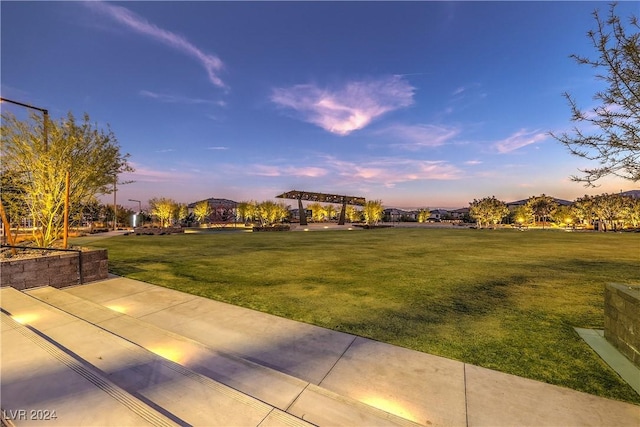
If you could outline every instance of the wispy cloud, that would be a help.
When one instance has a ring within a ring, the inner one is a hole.
[[[215,55],[206,53],[191,43],[184,37],[158,27],[139,15],[124,7],[102,2],[85,2],[87,6],[104,14],[110,17],[122,25],[134,31],[147,36],[157,41],[175,49],[186,55],[191,57],[199,62],[205,69],[209,79],[214,85],[223,88],[227,87],[218,74],[223,68],[225,64]]]
[[[176,150],[174,149],[161,149],[159,150],[154,151],[157,153],[164,153],[173,152]]]
[[[218,100],[219,101],[196,98],[192,98],[159,93],[146,90],[142,90],[138,92],[141,96],[157,100],[163,102],[169,103],[192,104],[204,104],[215,105],[223,107],[226,105],[224,101]]]
[[[400,183],[427,180],[454,180],[462,178],[462,171],[453,165],[445,161],[436,161],[400,158],[379,158],[361,162],[351,162],[333,159],[328,159],[328,163],[334,167],[341,180],[362,184],[381,184],[387,187],[393,187]]]
[[[411,181],[430,180],[454,180],[459,179],[464,175],[461,170],[445,161],[434,161],[394,158],[379,158],[355,162],[342,160],[331,156],[324,156],[315,162],[315,166],[268,165],[264,164],[253,164],[247,170],[243,169],[243,173],[265,177],[272,177],[323,178],[323,183],[340,189],[345,186],[380,185],[386,187],[393,187],[398,184]]]
[[[205,148],[208,150],[228,150],[229,148],[230,147],[220,146],[212,146]]]
[[[464,163],[464,164],[472,166],[482,164],[483,162],[479,160],[470,160],[465,162]]]
[[[458,100],[464,97],[468,97],[481,98],[486,97],[486,93],[482,90],[482,86],[480,83],[474,82],[457,87],[451,94],[454,100]]]
[[[376,132],[377,133],[391,136],[396,140],[404,141],[403,143],[395,144],[392,146],[410,150],[416,150],[427,147],[434,147],[443,145],[460,133],[459,129],[451,127],[431,125],[393,125]]]
[[[248,169],[248,174],[253,175],[269,177],[294,176],[295,177],[308,177],[315,178],[327,175],[330,172],[324,168],[318,167],[301,167],[285,166],[269,165],[253,164]]]
[[[193,176],[179,171],[163,169],[162,170],[154,169],[138,163],[130,162],[136,171],[123,174],[123,180],[132,180],[135,182],[149,182],[154,183],[187,181],[193,179]]]
[[[329,132],[340,135],[347,135],[356,130],[364,128],[375,119],[388,112],[413,104],[414,88],[404,79],[400,76],[393,76],[384,78],[361,81],[352,81],[339,88],[321,88],[314,84],[303,84],[285,88],[274,88],[270,100],[279,106],[296,111],[304,121],[315,124]]]
[[[510,136],[493,144],[494,148],[496,148],[499,153],[508,153],[521,148],[544,140],[548,138],[548,134],[544,132],[540,132],[539,130],[529,131],[525,129],[522,129]]]

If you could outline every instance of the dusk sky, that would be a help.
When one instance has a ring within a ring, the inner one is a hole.
[[[562,92],[569,91],[584,109],[594,108],[593,94],[602,87],[590,67],[577,65],[569,54],[597,56],[585,33],[594,27],[593,9],[608,13],[606,2],[116,2],[1,2],[1,96],[48,109],[53,120],[72,112],[79,117],[86,111],[101,128],[109,124],[137,172],[121,178],[136,181],[118,189],[118,203],[136,209],[128,200],[167,196],[185,204],[210,197],[263,201],[293,189],[382,199],[384,206],[410,208],[459,208],[475,199],[493,195],[507,202],[541,194],[572,200],[583,195],[637,189],[639,185],[617,179],[605,179],[597,189],[588,189],[568,178],[591,164],[573,156],[547,133],[571,130],[570,111]],[[640,16],[640,2],[621,2],[616,9],[626,22],[632,13]],[[24,109],[2,103],[3,110],[27,117]]]

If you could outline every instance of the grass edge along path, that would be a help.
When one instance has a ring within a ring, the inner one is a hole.
[[[109,248],[109,267],[113,273],[166,287],[460,361],[609,398],[640,404],[640,398],[576,333],[573,328],[604,328],[604,283],[612,282],[639,284],[640,233],[570,233],[555,231],[410,229],[363,230],[318,232],[185,234],[161,236],[122,236],[95,242],[95,246]]]

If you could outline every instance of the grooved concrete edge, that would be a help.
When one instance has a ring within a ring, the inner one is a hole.
[[[604,338],[604,331],[600,330],[577,328],[573,328],[578,334],[607,364],[621,376],[623,380],[629,384],[639,395],[640,393],[640,368],[637,367]]]

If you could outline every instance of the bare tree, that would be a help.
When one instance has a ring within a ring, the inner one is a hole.
[[[594,186],[594,182],[605,176],[616,176],[636,182],[640,180],[640,35],[637,17],[632,15],[626,28],[621,19],[615,12],[616,5],[612,3],[608,19],[601,17],[597,10],[593,13],[597,26],[596,30],[591,30],[587,34],[598,54],[597,58],[593,59],[577,55],[570,55],[581,65],[588,65],[597,70],[596,77],[607,84],[606,89],[595,93],[594,99],[601,104],[589,111],[583,111],[569,93],[564,93],[572,112],[573,134],[551,135],[566,146],[572,154],[589,160],[596,161],[598,165],[581,171],[583,176],[572,176],[573,181],[584,182],[586,186]]]

